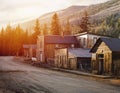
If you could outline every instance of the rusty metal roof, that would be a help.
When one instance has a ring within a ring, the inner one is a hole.
[[[54,35],[49,35],[44,37],[45,39],[45,43],[52,44],[77,44],[78,43],[76,37],[75,36],[67,35],[69,36],[65,35],[67,36]]]
[[[68,52],[76,57],[87,58],[91,58],[92,55],[91,54],[89,51],[90,51],[90,49],[78,48],[68,48]]]

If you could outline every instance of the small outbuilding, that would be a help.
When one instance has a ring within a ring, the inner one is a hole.
[[[91,63],[92,67],[92,72],[97,74],[101,74],[116,75],[120,75],[120,39],[114,38],[99,38],[95,44],[90,51],[92,53],[92,57],[91,61],[92,65]]]
[[[36,57],[36,44],[25,44],[23,45],[24,57],[31,59],[34,57]]]
[[[56,49],[55,52],[55,66],[61,68],[65,68],[69,69],[80,70],[85,71],[90,70],[91,64],[91,53],[89,53],[90,50],[89,49],[77,48],[64,48],[60,49]]]

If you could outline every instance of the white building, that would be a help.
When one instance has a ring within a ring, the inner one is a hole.
[[[79,43],[82,48],[92,48],[92,47],[96,42],[98,38],[102,37],[106,37],[107,39],[107,36],[106,36],[95,34],[88,32],[82,32],[84,33],[80,33],[75,35]]]

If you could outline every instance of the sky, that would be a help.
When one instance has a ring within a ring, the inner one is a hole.
[[[108,1],[109,0],[0,0],[0,28],[3,27],[5,27],[5,25],[10,24],[12,25],[24,22],[30,20],[35,19],[40,16],[46,13],[48,13],[54,11],[55,11],[66,8],[73,5],[89,5],[93,4],[100,3]]]

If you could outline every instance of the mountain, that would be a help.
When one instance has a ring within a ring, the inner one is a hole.
[[[108,2],[95,5],[92,5],[86,8],[86,9],[91,16],[92,17],[96,18],[97,19],[105,18],[111,15],[116,15],[114,14],[119,13],[120,15],[120,0],[112,0],[108,1]]]
[[[61,21],[61,23],[64,19],[65,20],[69,18],[70,20],[72,16],[75,16],[73,15],[80,11],[84,9],[85,8],[87,7],[85,6],[72,6],[67,8],[62,10],[49,13],[43,15],[38,18],[40,22],[40,24],[46,24],[44,23],[49,24],[51,23],[51,19],[54,13],[56,12],[58,14],[59,18]],[[33,20],[20,24],[20,26],[24,29],[33,30],[35,24],[35,20],[37,19]]]
[[[68,18],[69,18],[71,24],[75,25],[79,24],[77,23],[79,22],[84,10],[86,10],[90,16],[90,21],[93,22],[95,21],[93,20],[98,20],[100,21],[105,19],[112,15],[117,15],[116,18],[119,18],[120,16],[120,0],[112,0],[108,1],[104,3],[94,5],[86,6],[72,6],[65,9],[49,13],[43,15],[38,18],[39,19],[41,24],[47,23],[49,25],[51,22],[52,15],[56,12],[58,15],[61,22],[61,23],[65,23]],[[35,20],[33,20],[20,24],[23,29],[33,30],[35,22]]]
[[[81,11],[76,12],[76,14],[74,14],[74,16],[75,20],[79,20],[77,18],[78,15],[79,17],[81,13],[82,16],[82,13],[84,10],[87,11],[87,12],[90,16],[90,20],[92,21],[97,20],[101,20],[105,19],[110,16],[113,15],[119,14],[118,15],[119,18],[120,16],[120,0],[111,0],[109,1],[108,1],[104,3],[93,5],[91,5],[85,8]]]

